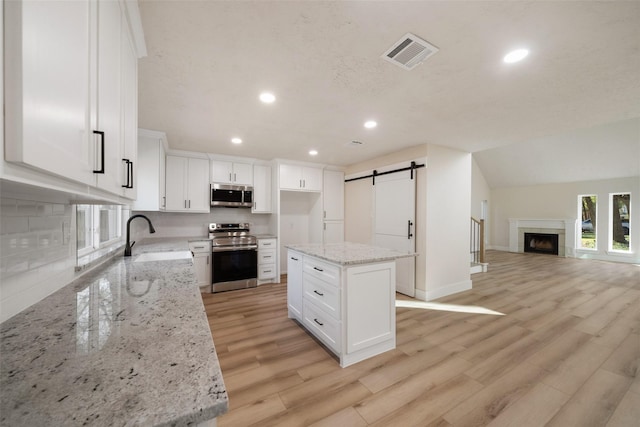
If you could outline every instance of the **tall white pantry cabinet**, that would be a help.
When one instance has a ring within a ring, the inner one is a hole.
[[[135,43],[125,2],[80,0],[57,2],[12,1],[4,3],[5,49],[5,159],[130,199],[135,199],[135,171],[137,147],[137,71],[138,47],[145,42]]]

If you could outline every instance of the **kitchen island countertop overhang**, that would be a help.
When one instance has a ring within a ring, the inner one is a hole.
[[[137,257],[144,253],[188,250],[188,238],[144,239],[135,246],[132,258],[117,256],[39,302],[1,324],[0,403],[0,425],[139,425],[168,426],[194,425],[220,416],[228,410],[228,398],[191,259],[138,262]]]
[[[414,257],[418,255],[413,252],[403,252],[396,250],[358,243],[349,242],[320,244],[292,244],[284,246],[289,249],[333,263],[345,266],[350,265],[389,261],[407,257]]]

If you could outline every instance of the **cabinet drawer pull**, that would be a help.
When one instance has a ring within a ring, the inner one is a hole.
[[[318,325],[323,326],[324,324],[318,321],[317,318],[314,318],[314,323],[315,321]]]
[[[314,269],[315,270],[320,272],[324,272],[322,271],[324,270],[317,267],[313,267]]]
[[[315,293],[320,296],[324,296],[324,294],[320,292],[319,292],[316,290],[314,290],[314,294]]]
[[[295,261],[298,261],[299,259],[294,257],[291,257],[289,258]]]
[[[206,247],[202,246],[194,246],[195,249],[203,249]]]
[[[271,256],[263,256],[263,258],[271,258]]]
[[[270,270],[264,270],[264,273],[269,273],[272,271]]]

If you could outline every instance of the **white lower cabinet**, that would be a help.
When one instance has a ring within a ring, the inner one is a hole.
[[[344,242],[344,221],[325,221],[323,224],[323,244],[334,243],[340,243]]]
[[[303,254],[290,250],[288,251],[287,268],[287,290],[288,312],[288,317],[297,319],[298,321],[302,322],[302,313],[303,309],[302,305],[303,295],[303,289],[302,285],[303,275]]]
[[[258,238],[258,284],[273,282],[276,277],[276,257],[277,239],[273,238]]]
[[[288,299],[289,317],[299,320],[304,328],[314,335],[339,357],[341,367],[345,367],[381,353],[395,348],[395,260],[391,261],[351,265],[338,265],[289,249],[288,254]]]
[[[211,290],[212,278],[211,262],[212,250],[210,241],[194,241],[188,243],[193,256],[193,262],[199,287],[203,292]]]
[[[336,353],[341,352],[341,323],[308,300],[304,298],[303,303],[303,323],[306,329],[310,331],[326,345]]]

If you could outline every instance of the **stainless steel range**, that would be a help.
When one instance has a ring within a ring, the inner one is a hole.
[[[212,242],[212,293],[253,287],[257,287],[257,240],[255,236],[250,235],[250,223],[210,223],[209,228],[209,237]]]

